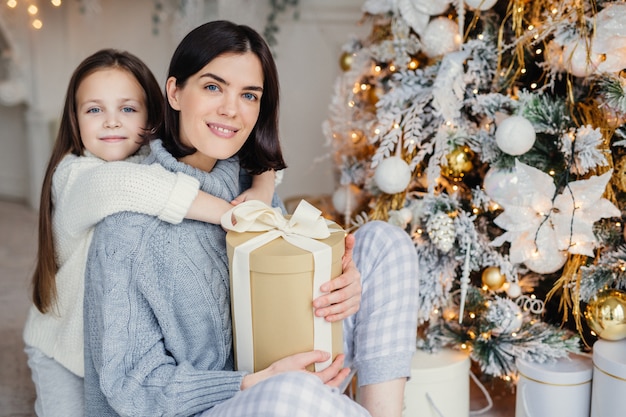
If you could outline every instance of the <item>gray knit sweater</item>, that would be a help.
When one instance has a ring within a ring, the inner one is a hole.
[[[90,249],[85,279],[85,386],[86,416],[190,416],[207,409],[231,397],[239,390],[244,373],[233,371],[232,339],[230,311],[228,263],[225,247],[225,234],[221,226],[186,220],[177,225],[166,223],[152,216],[125,212],[107,217],[97,226]],[[202,190],[229,201],[239,194],[239,165],[236,158],[218,162],[211,172],[207,173],[177,161],[163,148],[160,140],[151,143],[152,153],[144,163],[159,163],[170,171],[183,172],[198,179]]]

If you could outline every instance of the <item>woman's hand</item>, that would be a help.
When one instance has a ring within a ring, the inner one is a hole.
[[[343,272],[340,276],[329,281],[323,284],[319,289],[325,294],[313,300],[313,306],[315,309],[315,315],[319,317],[323,317],[330,322],[338,321],[344,319],[357,312],[360,306],[361,294],[362,287],[361,286],[360,274],[352,258],[352,254],[355,242],[354,235],[346,235],[346,249],[342,261]]]
[[[324,384],[333,387],[338,387],[350,373],[350,368],[343,368],[344,358],[343,354],[338,355],[332,363],[326,368],[319,372],[311,372],[306,370],[306,367],[317,362],[323,362],[329,359],[330,354],[327,352],[317,350],[308,352],[292,355],[275,362],[265,369],[245,376],[242,381],[241,389],[244,390],[272,376],[287,372],[298,371],[308,372],[319,377]]]

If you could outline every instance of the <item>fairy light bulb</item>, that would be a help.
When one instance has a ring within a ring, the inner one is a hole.
[[[34,19],[31,24],[33,27],[34,28],[38,30],[42,28],[43,24],[41,20],[39,19]]]
[[[61,0],[51,0],[51,4],[56,7],[57,7],[61,6],[62,2]]]
[[[38,13],[38,7],[35,5],[30,5],[27,10],[29,14],[34,16],[35,15]]]
[[[8,0],[6,3],[6,5],[10,8],[15,8],[17,5],[17,1],[15,0]]]

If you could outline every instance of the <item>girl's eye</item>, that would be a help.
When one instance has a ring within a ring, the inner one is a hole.
[[[256,95],[252,93],[244,93],[243,96],[246,100],[254,101],[258,99]]]
[[[101,109],[99,108],[91,108],[87,110],[87,113],[100,113],[101,111]]]
[[[122,108],[122,112],[129,113],[135,112],[136,111],[133,107],[127,106]]]

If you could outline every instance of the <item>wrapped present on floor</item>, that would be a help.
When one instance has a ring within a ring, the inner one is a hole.
[[[592,366],[591,357],[570,353],[569,356],[550,363],[538,363],[516,358],[516,365],[519,375],[516,391],[516,417],[550,417],[557,416],[580,417],[589,417],[591,396]]]
[[[626,413],[624,406],[626,391],[626,339],[616,340],[606,340],[598,339],[593,346],[593,379],[591,393],[591,417],[623,417]]]
[[[435,353],[431,353],[418,349],[412,358],[411,371],[411,378],[406,384],[404,399],[403,417],[468,417],[470,410],[470,361],[468,353],[446,348]]]
[[[265,368],[277,360],[293,354],[319,349],[330,353],[332,358],[309,369],[321,370],[328,366],[336,356],[343,351],[342,321],[330,323],[314,315],[312,300],[321,295],[320,286],[325,282],[340,275],[342,271],[342,259],[345,249],[345,232],[336,224],[322,217],[320,211],[303,200],[290,217],[284,217],[278,209],[274,209],[259,201],[250,201],[237,205],[222,217],[222,225],[228,231],[226,239],[230,270],[233,334],[236,369],[255,372]]]

